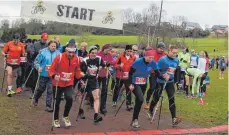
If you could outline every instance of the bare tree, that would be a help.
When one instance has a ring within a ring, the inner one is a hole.
[[[1,28],[3,31],[9,29],[10,24],[9,20],[2,20],[1,23]]]

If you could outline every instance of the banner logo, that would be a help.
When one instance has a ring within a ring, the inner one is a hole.
[[[32,9],[31,13],[33,14],[37,14],[38,13],[43,14],[44,13],[46,9],[43,4],[44,4],[42,0],[39,0],[36,5],[37,6],[33,6]]]
[[[107,16],[105,16],[102,22],[103,24],[107,24],[108,23],[112,24],[115,19],[115,18],[111,16],[113,15],[111,11],[110,10],[107,14]]]

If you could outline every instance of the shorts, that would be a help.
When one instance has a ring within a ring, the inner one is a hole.
[[[90,93],[90,92],[94,91],[94,90],[99,88],[98,80],[88,80],[88,82],[86,88],[86,92]],[[81,89],[81,91],[82,93],[84,89]]]
[[[222,68],[219,70],[223,71],[226,69]]]
[[[21,66],[19,65],[12,65],[7,63],[6,66],[7,64],[7,68],[9,66],[10,68],[11,66],[13,70],[17,69]]]

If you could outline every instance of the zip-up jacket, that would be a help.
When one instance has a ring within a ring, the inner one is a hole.
[[[98,53],[97,56],[100,56],[104,62],[106,66],[107,61],[108,62],[112,65],[110,66],[114,65],[115,61],[113,59],[112,55],[109,53],[105,55],[102,51]],[[103,68],[101,69],[100,69],[99,73],[99,77],[106,77],[107,73],[107,69]]]
[[[130,56],[129,59],[127,59],[124,53],[122,54],[117,58],[114,66],[117,70],[116,71],[116,78],[122,79],[123,80],[127,80],[129,76],[129,72],[132,65],[136,58],[135,56]],[[121,63],[123,63],[123,67],[122,68],[120,67]]]
[[[16,46],[13,41],[9,41],[8,44],[7,42],[3,49],[3,51],[5,54],[9,54],[8,55],[6,59],[6,63],[12,65],[20,65],[20,57],[25,55],[25,51],[23,43],[19,42],[18,43]]]
[[[56,50],[53,52],[52,53],[48,47],[43,49],[42,49],[36,58],[34,62],[34,66],[38,71],[39,66],[40,67],[42,68],[42,72],[39,74],[44,77],[48,77],[48,71],[55,57],[59,54],[60,54],[59,50]]]
[[[181,52],[178,54],[179,64],[180,68],[181,66],[181,71],[185,71],[188,67],[190,63],[190,60],[191,58],[189,53],[185,53]]]
[[[53,62],[52,63],[50,68],[48,72],[49,76],[53,78],[52,82],[53,86],[57,86],[62,87],[72,86],[74,81],[74,76],[78,79],[80,79],[82,77],[80,67],[80,61],[79,57],[75,56],[71,59],[68,58],[66,53],[62,53],[58,55],[57,55]],[[58,82],[54,79],[55,75],[60,75],[60,80]]]

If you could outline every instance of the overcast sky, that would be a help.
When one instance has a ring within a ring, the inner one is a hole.
[[[228,23],[228,1],[226,0],[204,0],[200,1],[196,0],[164,0],[163,8],[166,12],[167,14],[165,20],[166,21],[167,21],[171,20],[172,16],[182,15],[183,16],[187,17],[188,21],[191,22],[198,22],[204,29],[206,24],[210,27],[213,25],[221,24],[222,25],[227,25]],[[135,11],[142,12],[143,9],[149,7],[150,3],[154,3],[160,6],[160,1],[152,1],[154,0],[148,1],[130,1],[132,0],[126,1],[119,0],[111,1],[113,0],[100,1],[96,1],[90,0],[92,1],[82,1],[82,6],[84,5],[102,8],[119,8],[124,9],[129,8],[129,7],[134,9]],[[20,0],[16,1],[7,0],[0,0],[0,15],[6,17],[0,17],[0,20],[5,19],[11,19],[11,20],[19,17],[20,15],[21,2]],[[65,1],[66,4],[69,4],[74,5],[74,1]]]

